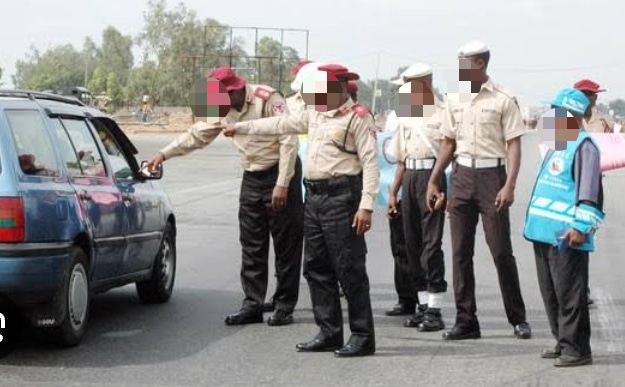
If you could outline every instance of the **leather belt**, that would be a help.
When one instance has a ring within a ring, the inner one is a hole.
[[[436,160],[434,159],[415,159],[407,158],[405,161],[405,168],[411,170],[429,170],[433,169]]]
[[[334,177],[329,179],[313,180],[303,179],[303,183],[307,191],[313,194],[319,195],[324,194],[332,194],[341,192],[350,189],[352,189],[355,183],[362,179],[361,175],[350,176],[346,175],[344,176]]]
[[[491,168],[499,167],[501,166],[505,166],[505,159],[501,158],[476,159],[475,159],[462,156],[456,157],[456,162],[460,165],[467,167],[476,169]]]

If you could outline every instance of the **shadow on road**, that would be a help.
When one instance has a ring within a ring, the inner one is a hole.
[[[227,327],[223,322],[225,315],[234,311],[240,302],[240,294],[232,292],[180,289],[176,290],[169,303],[158,305],[148,305],[141,303],[134,291],[134,287],[127,287],[97,296],[92,300],[91,313],[88,330],[80,346],[68,349],[59,349],[30,333],[18,349],[6,358],[0,360],[0,365],[47,367],[70,367],[74,368],[91,367],[100,368],[160,363],[179,359],[191,356],[203,350],[215,342],[238,332],[242,328],[236,327]]]

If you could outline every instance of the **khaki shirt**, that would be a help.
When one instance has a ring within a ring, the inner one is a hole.
[[[265,171],[279,163],[279,173],[276,185],[288,187],[294,172],[298,147],[298,136],[293,134],[286,134],[279,136],[251,136],[235,135],[231,140],[240,152],[242,168],[246,171]],[[221,122],[229,124],[261,118],[287,115],[286,105],[283,97],[277,93],[269,94],[274,90],[266,86],[246,85],[246,101],[240,113],[233,107]],[[196,149],[208,146],[219,134],[220,130],[216,129],[214,124],[209,124],[205,122],[198,122],[161,151],[166,159],[176,156],[184,155]],[[263,111],[264,98],[267,98]]]
[[[387,149],[389,154],[401,162],[405,162],[406,158],[417,159],[429,159],[437,157],[437,154],[432,151],[429,145],[424,142],[419,132],[421,130],[423,134],[429,141],[434,150],[438,152],[443,136],[440,130],[442,123],[443,110],[439,107],[431,117],[399,117],[399,125],[392,138]]]
[[[507,158],[507,142],[526,133],[519,107],[514,96],[510,91],[495,83],[489,78],[487,82],[483,84],[479,93],[473,94],[448,94],[443,119],[442,132],[445,137],[455,140],[456,144],[455,155],[477,159],[498,158]]]
[[[306,104],[299,92],[297,92],[287,97],[286,98],[286,103],[290,114],[298,115],[306,108]]]
[[[308,153],[304,169],[304,178],[311,180],[318,180],[341,176],[353,176],[363,173],[363,189],[361,201],[359,205],[360,209],[373,210],[379,187],[379,179],[380,175],[377,155],[376,128],[369,112],[349,99],[340,108],[327,112],[319,112],[313,109],[304,109],[300,115],[291,115],[238,123],[236,127],[239,133],[262,134],[309,133]],[[346,150],[357,154],[348,153],[339,149],[336,144],[342,146],[345,133],[349,122],[354,117],[350,126],[345,145]]]
[[[613,119],[608,115],[601,112],[594,106],[592,109],[592,115],[589,121],[584,118],[584,128],[589,132],[601,133],[608,132],[613,132],[615,123]]]

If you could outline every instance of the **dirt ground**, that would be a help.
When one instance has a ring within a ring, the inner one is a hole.
[[[142,133],[160,133],[176,133],[185,131],[194,124],[193,116],[190,111],[188,113],[178,112],[170,113],[166,113],[160,116],[153,117],[150,122],[144,123],[136,122],[137,120],[132,117],[122,116],[114,117],[122,129],[126,132],[131,134]]]

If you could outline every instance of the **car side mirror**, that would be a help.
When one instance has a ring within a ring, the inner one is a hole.
[[[155,171],[150,172],[147,167],[148,161],[142,161],[141,164],[140,171],[139,173],[142,178],[149,180],[158,180],[162,178],[163,174],[163,164],[159,164]]]

